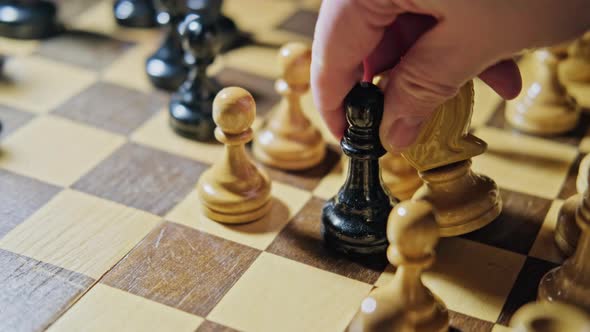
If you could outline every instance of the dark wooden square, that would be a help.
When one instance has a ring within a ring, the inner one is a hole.
[[[75,302],[76,298],[93,284],[95,280],[83,275],[7,251],[0,249],[0,331],[42,331],[69,308]]]
[[[503,202],[503,207],[502,212],[498,218],[483,228],[462,236],[465,238],[522,254],[527,255],[534,242],[546,215],[551,205],[551,201],[546,199],[541,198],[522,193],[501,189],[501,194]]]
[[[288,225],[282,230],[269,247],[267,251],[302,263],[358,280],[371,284],[375,283],[385,268],[386,264],[386,260],[360,260],[356,262],[344,256],[329,250],[323,244],[320,233],[321,212],[325,202],[318,198],[312,198],[300,211]]]
[[[108,36],[90,32],[70,30],[45,41],[41,42],[38,52],[40,55],[60,61],[77,65],[89,69],[99,71],[105,68],[132,46],[133,44],[129,42],[125,42],[114,39]]]
[[[201,173],[208,167],[204,164],[151,148],[131,143],[127,143],[86,175],[73,186],[76,189],[129,206],[144,210],[162,216],[183,199],[194,187]]]
[[[17,129],[24,125],[34,117],[33,114],[26,112],[17,110],[6,106],[0,105],[0,121],[2,124],[2,131],[0,135],[1,137],[5,137],[9,135]]]
[[[172,223],[164,223],[154,230],[133,250],[109,272],[105,276],[102,281],[106,284],[178,309],[205,317],[221,299],[259,255],[260,251],[180,225]]]
[[[564,199],[564,200],[577,193],[576,183],[580,164],[581,160],[587,155],[584,153],[578,155],[574,162],[570,167],[565,181],[562,186],[561,190],[557,198]]]
[[[88,124],[120,134],[127,135],[137,128],[158,111],[163,108],[166,103],[166,99],[162,94],[156,93],[147,94],[110,83],[100,82],[91,86],[84,91],[70,99],[55,110],[55,113],[70,119]]]
[[[504,325],[508,325],[513,314],[526,303],[537,300],[538,284],[545,273],[557,266],[556,264],[532,257],[527,257],[525,262],[502,309],[502,310],[497,322]]]
[[[568,132],[563,134],[549,137],[548,138],[555,142],[564,143],[577,146],[584,137],[590,128],[590,114],[583,111],[576,127]],[[507,130],[516,133],[520,133],[516,129],[512,128],[505,118],[505,102],[503,102],[489,119],[487,125],[493,127]],[[527,135],[524,132],[523,135]]]
[[[469,316],[456,312],[449,310],[450,327],[449,332],[469,332],[473,331],[482,332],[489,332],[493,330],[494,324],[490,322]]]
[[[316,22],[318,17],[318,13],[314,11],[301,9],[296,12],[291,16],[281,23],[278,28],[284,30],[309,37],[309,38],[313,38]]]
[[[335,146],[328,146],[324,160],[318,165],[310,169],[301,171],[284,171],[268,166],[269,167],[264,166],[272,180],[281,182],[309,191],[313,191],[317,186],[323,177],[325,177],[336,165],[340,159],[340,154]]]
[[[258,117],[264,116],[279,102],[281,97],[275,92],[273,80],[246,72],[231,68],[225,68],[216,75],[216,78],[222,86],[226,87],[231,86],[239,86],[249,91],[255,99],[257,108],[256,111]]]
[[[56,194],[60,191],[60,188],[43,182],[19,175],[4,170],[0,170],[0,201],[0,238],[6,234],[19,224],[24,221],[47,202]]]

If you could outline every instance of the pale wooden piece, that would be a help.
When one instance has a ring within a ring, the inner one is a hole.
[[[505,110],[506,121],[517,130],[536,135],[555,135],[567,132],[577,125],[580,114],[580,109],[566,93],[557,76],[558,55],[546,49],[542,49],[526,55],[521,62],[522,72],[529,74],[524,76],[523,91],[516,99],[507,102]]]
[[[460,235],[479,229],[490,223],[502,212],[502,202],[497,185],[491,178],[471,171],[471,159],[419,173],[425,184],[414,194],[413,199],[422,199],[431,203],[434,207],[437,221],[440,227],[440,234],[444,237]]]
[[[376,289],[362,302],[361,307],[353,319],[348,329],[349,332],[371,331],[432,332],[447,331],[449,327],[449,318],[447,309],[443,302],[437,297],[422,283],[421,278],[422,271],[432,265],[434,261],[434,250],[439,238],[438,228],[430,204],[424,201],[405,201],[398,204],[390,214],[387,226],[387,236],[390,243],[387,253],[387,257],[391,264],[398,267],[392,282]]]
[[[391,195],[401,200],[405,200],[410,199],[417,189],[422,186],[422,181],[418,173],[409,163],[404,157],[399,154],[388,153],[380,159],[381,172],[383,183]]]
[[[460,89],[458,94],[441,105],[435,112],[432,118],[424,126],[415,143],[406,150],[402,154],[414,168],[421,172],[429,170],[456,162],[465,161],[486,151],[486,143],[469,133],[470,120],[473,112],[474,94],[474,83],[470,81]]]
[[[568,49],[568,58],[558,64],[558,76],[560,81],[564,86],[568,94],[574,98],[577,104],[586,110],[590,110],[590,32],[587,32],[584,36],[575,41]]]
[[[564,255],[568,257],[573,254],[579,240],[580,233],[580,229],[576,222],[576,210],[582,202],[582,196],[588,186],[588,174],[590,171],[590,155],[586,155],[582,160],[579,167],[576,183],[577,194],[570,197],[566,200],[559,213],[555,233],[555,241],[558,247]]]
[[[223,223],[245,223],[259,219],[269,211],[271,206],[271,184],[267,174],[256,166],[250,159],[245,150],[245,144],[252,139],[253,133],[251,126],[255,118],[256,107],[254,99],[248,91],[237,87],[228,87],[219,92],[213,103],[213,118],[217,126],[215,133],[216,139],[225,144],[225,151],[223,159],[204,172],[200,178],[197,187],[204,214],[211,219]]]
[[[590,208],[590,191],[587,189],[584,194],[581,204],[578,205],[575,216],[577,223],[581,231],[579,241],[574,254],[564,262],[562,266],[556,268],[548,272],[542,279],[539,286],[539,291],[538,295],[539,299],[552,302],[557,301],[574,304],[586,310],[590,311]]]
[[[304,43],[295,42],[287,44],[280,49],[278,58],[282,76],[275,82],[275,89],[282,97],[281,103],[256,135],[253,144],[253,152],[256,158],[267,165],[286,170],[301,170],[310,168],[317,165],[324,159],[326,152],[326,144],[320,132],[310,121],[304,113],[301,104],[301,98],[309,89],[311,54],[311,48]]]
[[[575,307],[564,303],[538,302],[531,302],[518,309],[510,321],[511,331],[516,332],[579,332],[590,331],[590,322],[586,313]]]

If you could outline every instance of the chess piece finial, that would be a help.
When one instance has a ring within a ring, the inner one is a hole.
[[[559,58],[553,51],[542,49],[526,55],[520,63],[521,71],[529,75],[524,75],[523,91],[517,98],[506,103],[505,114],[506,121],[517,130],[536,135],[556,135],[570,131],[577,125],[580,114],[580,109],[567,95],[565,90],[558,80],[557,69]]]
[[[181,43],[181,36],[178,27],[185,17],[186,12],[177,0],[155,0],[159,11],[158,18],[158,23],[166,26],[166,30],[164,40],[157,50],[150,56],[146,59],[146,73],[153,85],[161,89],[172,91],[177,89],[186,79],[189,69],[184,59],[184,52]]]
[[[113,7],[114,16],[118,24],[122,26],[137,28],[149,28],[157,25],[156,16],[156,11],[153,0],[115,0]]]
[[[208,141],[212,139],[215,126],[212,117],[212,108],[213,100],[221,88],[218,82],[207,75],[207,68],[212,64],[220,50],[216,27],[200,16],[195,14],[189,14],[179,26],[179,31],[181,35],[183,48],[188,56],[193,59],[189,74],[186,80],[172,97],[169,107],[170,123],[173,129],[179,134],[186,137],[202,141]]]
[[[582,160],[579,167],[576,184],[577,193],[568,198],[561,207],[559,212],[554,235],[555,243],[562,253],[567,257],[571,256],[574,252],[578,244],[580,233],[580,229],[576,221],[576,211],[578,207],[582,203],[583,193],[587,190],[590,168],[590,155],[586,155]]]
[[[251,126],[255,118],[256,107],[254,99],[248,91],[237,87],[229,87],[220,91],[214,100],[213,109],[213,118],[217,126],[215,130],[215,138],[225,145],[225,154],[222,160],[203,173],[197,185],[204,214],[215,221],[234,224],[250,222],[259,219],[267,213],[271,206],[271,184],[267,175],[252,162],[245,151],[245,144],[252,140],[253,134]]]
[[[421,199],[430,202],[433,206],[440,228],[441,236],[453,236],[467,233],[483,227],[493,221],[501,212],[502,202],[497,185],[493,180],[485,176],[474,173],[471,169],[471,157],[481,154],[485,151],[487,144],[478,138],[468,133],[473,106],[474,93],[472,81],[461,88],[457,96],[449,100],[439,107],[432,118],[422,129],[417,141],[401,154],[417,169],[424,184],[414,195],[412,199]]]
[[[575,332],[590,331],[590,322],[586,313],[574,306],[563,303],[541,301],[543,302],[532,302],[525,305],[518,309],[511,319],[510,322],[511,331],[516,332]]]
[[[558,64],[558,76],[560,81],[564,86],[568,94],[573,97],[578,105],[585,109],[590,109],[590,32],[588,32],[571,44],[568,50],[568,57]]]
[[[432,332],[447,331],[449,326],[449,318],[447,308],[440,299],[434,295],[421,281],[421,273],[434,262],[434,250],[439,238],[438,227],[433,214],[431,205],[424,201],[403,201],[396,206],[391,213],[387,225],[387,237],[390,243],[387,254],[390,263],[397,267],[394,278],[390,284],[377,288],[362,302],[361,307],[349,327],[349,332],[378,332],[401,331],[412,332],[425,331]]]
[[[325,204],[322,213],[322,235],[328,247],[352,255],[366,255],[383,254],[387,248],[386,229],[387,219],[392,206],[397,203],[396,199],[389,197],[382,186],[378,159],[386,153],[379,140],[378,129],[381,121],[383,110],[383,95],[378,87],[370,83],[363,82],[356,84],[346,97],[344,102],[346,113],[346,118],[349,124],[341,143],[342,151],[350,158],[346,181],[337,194]]]
[[[275,89],[283,97],[281,102],[257,134],[253,146],[253,151],[256,158],[265,164],[285,170],[301,170],[310,168],[320,163],[326,155],[326,145],[319,131],[309,120],[303,111],[301,104],[301,96],[309,91],[310,80],[311,48],[307,45],[302,43],[294,42],[285,45],[280,49],[278,58],[282,76],[276,81]]]
[[[0,36],[5,37],[19,39],[41,39],[50,37],[63,30],[62,26],[58,22],[58,12],[56,4],[50,1],[41,0],[35,1],[3,1],[0,5],[0,12],[5,14],[0,16]]]
[[[562,265],[548,272],[542,279],[539,285],[539,299],[552,302],[557,301],[564,302],[576,305],[586,310],[590,310],[590,207],[590,191],[587,187],[580,204],[576,207],[575,218],[580,230],[579,240],[573,256],[569,257]]]

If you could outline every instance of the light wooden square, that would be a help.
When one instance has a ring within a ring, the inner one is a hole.
[[[474,134],[488,143],[488,151],[482,155],[473,158],[473,170],[491,177],[500,187],[549,199],[556,198],[567,175],[569,169],[578,154],[576,148],[569,145],[534,137],[508,132],[493,128],[485,127],[477,130]]]
[[[151,214],[79,192],[67,189],[55,197],[35,214],[8,233],[0,242],[0,248],[74,271],[98,279],[127,253],[159,222],[159,218]]]
[[[311,197],[311,193],[274,181],[272,185],[273,206],[269,213],[261,219],[248,224],[236,225],[232,225],[224,224],[213,221],[202,214],[201,206],[196,189],[188,195],[186,199],[178,205],[166,216],[166,220],[173,221],[211,234],[236,242],[262,250],[266,249],[280,231],[303,206]]]
[[[472,128],[483,126],[491,117],[500,105],[502,98],[498,95],[487,85],[479,79],[475,79],[474,82],[475,94],[474,111],[472,116],[471,125]]]
[[[278,1],[256,0],[248,0],[246,4],[244,0],[228,0],[224,2],[224,14],[232,18],[235,22],[242,30],[250,32],[256,32],[278,26],[284,20],[296,11],[297,5],[294,1]]]
[[[545,218],[534,243],[529,253],[530,256],[542,259],[559,264],[561,264],[564,259],[557,246],[554,239],[555,231],[559,212],[564,202],[563,200],[554,200]]]
[[[0,54],[11,56],[23,56],[28,55],[34,52],[39,45],[39,40],[22,40],[0,37]]]
[[[154,52],[157,47],[157,45],[150,43],[145,43],[134,47],[126,52],[110,65],[103,73],[103,80],[130,88],[145,92],[152,92],[154,88],[147,75],[145,69],[145,63],[147,58]]]
[[[223,57],[223,64],[226,66],[235,68],[242,71],[246,71],[256,75],[263,76],[272,79],[277,79],[279,74],[278,59],[278,49],[258,46],[247,46],[228,53]]]
[[[192,332],[203,322],[202,318],[156,302],[98,283],[47,330],[52,332],[65,331],[97,331],[125,331],[130,332],[159,331]]]
[[[15,57],[6,63],[4,76],[9,78],[0,82],[0,103],[20,109],[38,113],[43,113],[51,111],[71,97],[77,94],[92,84],[97,78],[97,74],[72,65],[69,65],[37,56]]]
[[[502,325],[495,324],[491,332],[512,332],[514,331],[510,328]]]
[[[343,331],[346,326],[357,310],[362,300],[371,289],[371,285],[328,272],[268,253],[263,252],[259,257],[209,315],[208,319],[239,330],[265,332],[286,331]]]
[[[161,34],[160,29],[137,29],[121,27],[116,22],[113,13],[113,3],[110,1],[99,1],[93,6],[86,10],[75,18],[70,24],[73,28],[86,31],[112,36],[119,39],[134,42],[145,42],[150,43],[158,39]]]
[[[106,157],[117,148],[125,142],[124,137],[58,117],[48,115],[37,118],[8,137],[2,142],[3,152],[0,158],[0,167],[21,174],[33,177],[49,183],[61,186],[68,186],[72,184]]]
[[[184,138],[174,133],[169,124],[169,115],[167,110],[163,110],[156,115],[133,133],[131,139],[136,142],[140,143],[171,153],[209,164],[212,164],[222,157],[224,150],[224,146],[216,142],[204,143]]]
[[[579,151],[583,153],[590,153],[590,137],[584,137],[581,141],[579,145]]]
[[[436,250],[436,261],[433,267],[424,273],[423,282],[434,293],[440,297],[449,309],[490,322],[495,322],[501,313],[502,308],[523,265],[526,257],[521,255],[461,238],[447,238],[441,240]],[[381,286],[391,282],[394,275],[392,267],[388,267],[375,284]]]
[[[326,176],[322,178],[320,182],[313,192],[313,195],[324,200],[328,200],[338,193],[339,190],[343,185],[346,179],[349,160],[347,156],[343,155],[338,163]]]

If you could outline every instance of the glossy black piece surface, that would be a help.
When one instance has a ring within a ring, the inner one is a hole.
[[[55,4],[51,2],[43,0],[28,1],[24,0],[5,0],[0,2],[0,36],[18,39],[39,39],[49,37],[61,31],[62,29],[57,20],[57,8]]]
[[[158,8],[162,11],[158,15],[161,24],[167,25],[167,31],[163,41],[159,48],[146,61],[146,72],[152,84],[158,88],[171,91],[177,90],[182,83],[186,80],[189,70],[184,58],[185,53],[182,47],[181,37],[179,32],[178,27],[186,15],[186,8],[180,5],[179,1],[173,0],[157,0]]]
[[[186,80],[172,97],[169,107],[171,127],[178,133],[183,136],[202,141],[213,141],[215,125],[212,118],[212,106],[214,98],[221,88],[217,81],[207,76],[207,69],[220,51],[220,46],[217,36],[217,30],[216,25],[209,22],[196,14],[189,14],[179,27],[184,51],[193,59],[189,74]]]
[[[157,26],[156,16],[157,14],[156,9],[152,0],[115,0],[113,8],[114,16],[118,24],[122,26],[137,28],[149,28]]]
[[[198,14],[216,25],[218,32],[218,36],[222,51],[229,50],[239,45],[244,41],[245,37],[239,30],[233,20],[222,14],[221,10],[223,4],[223,0],[187,0],[187,6],[191,12]]]
[[[395,199],[388,196],[381,183],[378,159],[386,153],[380,142],[378,133],[383,111],[383,94],[376,86],[370,83],[358,83],[348,94],[344,102],[348,127],[341,142],[342,150],[350,159],[347,177],[345,183],[339,191],[337,195],[327,202],[322,211],[322,235],[327,246],[338,251],[354,256],[371,255],[380,255],[384,254],[388,244],[386,236],[386,226],[388,217],[393,205],[397,203]]]

